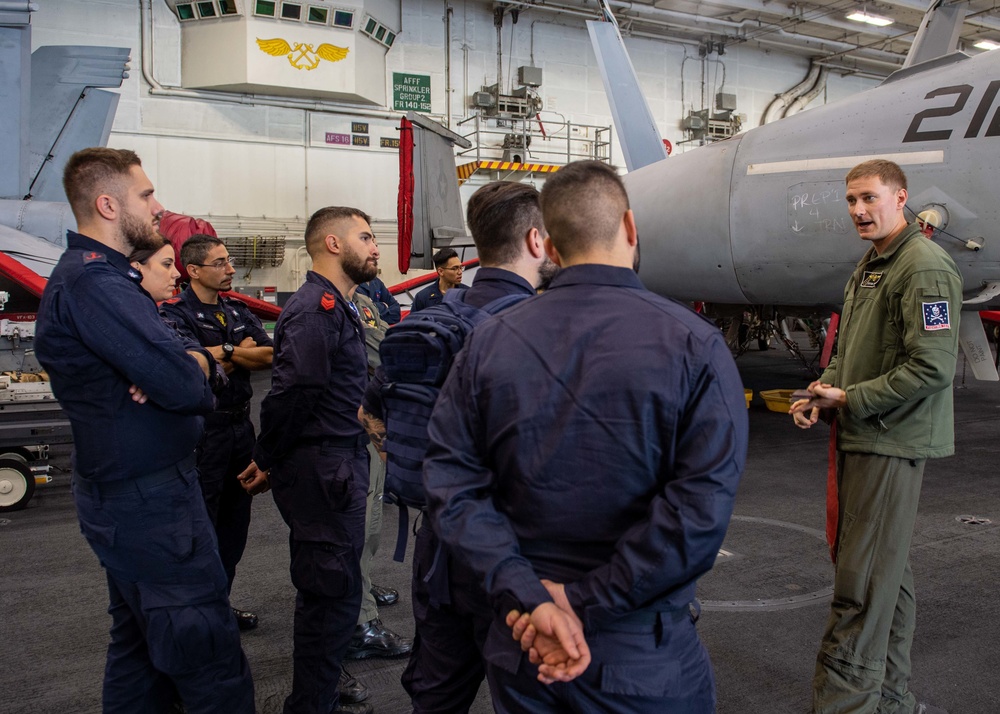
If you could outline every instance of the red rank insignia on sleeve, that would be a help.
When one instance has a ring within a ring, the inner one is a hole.
[[[321,299],[321,306],[324,310],[329,311],[335,308],[336,304],[336,299],[334,295],[329,293],[324,293]]]

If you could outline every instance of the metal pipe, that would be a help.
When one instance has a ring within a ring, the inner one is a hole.
[[[445,10],[444,22],[445,26],[445,79],[446,101],[446,125],[450,130],[452,117],[452,97],[451,74],[451,21],[453,13],[453,9],[448,0],[444,0]]]
[[[827,76],[829,71],[827,67],[822,67],[819,75],[813,87],[795,99],[784,112],[784,117],[789,117],[801,111],[826,88]]]
[[[697,32],[711,32],[713,27],[733,31],[735,40],[741,40],[740,32],[745,36],[747,29],[757,29],[760,25],[752,19],[739,22],[701,16],[618,0],[609,0],[610,5],[631,12],[633,18],[664,27]],[[779,40],[766,36],[751,38],[754,42],[799,53],[808,52],[821,52],[831,54],[854,54],[860,61],[875,62],[897,68],[901,66],[904,59],[904,55],[866,47],[859,48],[849,43],[815,38],[788,32],[777,25],[771,34],[783,38]],[[530,5],[531,9],[585,16],[597,20],[598,11],[586,12],[577,7],[540,0],[535,4]],[[518,0],[496,0],[497,4],[523,6]]]
[[[497,70],[496,85],[498,95],[503,93],[502,78],[502,31],[504,10],[501,8],[494,9],[494,24],[496,28],[497,40]]]
[[[849,75],[867,79],[878,80],[885,80],[886,74],[879,74],[858,68],[827,61],[825,60],[817,60],[816,63],[844,76]]]
[[[761,121],[761,126],[765,125],[780,118],[789,105],[815,84],[820,72],[820,66],[813,61],[805,78],[800,82],[784,92],[776,96],[766,108]]]
[[[791,24],[804,21],[844,30],[851,34],[860,33],[871,35],[881,35],[888,39],[892,39],[897,31],[890,27],[862,26],[855,22],[849,21],[841,13],[839,20],[831,14],[838,9],[832,8],[815,7],[805,11],[805,17],[800,11],[801,7],[790,3],[787,7],[789,14],[783,18]],[[731,12],[735,8],[746,11],[781,15],[786,6],[774,4],[771,0],[719,0],[719,12]],[[703,13],[707,12],[706,3],[701,3],[699,10]],[[847,9],[840,11],[846,14]]]

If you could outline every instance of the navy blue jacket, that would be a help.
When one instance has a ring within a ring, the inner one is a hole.
[[[219,305],[211,305],[202,303],[192,288],[188,287],[181,294],[162,303],[160,307],[160,314],[185,338],[206,347],[216,346],[228,343],[238,346],[247,336],[252,337],[258,347],[268,347],[274,345],[259,321],[241,301],[219,295]],[[250,371],[236,365],[228,377],[228,384],[217,396],[220,410],[242,405],[249,401],[253,394]],[[215,315],[222,312],[225,325]]]
[[[125,256],[100,243],[70,230],[67,247],[49,279],[40,304],[35,345],[37,358],[50,376],[54,393],[71,421],[75,444],[75,472],[85,479],[104,482],[135,477],[169,467],[191,454],[202,434],[203,419],[198,415],[213,411],[215,401],[209,384],[196,360],[187,354],[181,337],[161,320],[151,297],[140,287],[141,275],[130,266]],[[133,383],[150,397],[146,405],[133,402],[128,390]]]
[[[680,610],[694,598],[696,580],[712,566],[728,525],[747,447],[747,418],[741,381],[720,330],[682,304],[647,292],[631,269],[586,264],[561,271],[544,294],[511,307],[476,328],[450,373],[429,424],[430,447],[423,471],[430,511],[437,535],[481,576],[498,612],[514,606],[527,611],[550,599],[539,578],[566,583],[566,595],[589,630],[636,611]]]
[[[536,290],[523,278],[515,273],[504,269],[491,267],[480,267],[476,272],[472,285],[464,296],[464,302],[474,307],[482,309],[486,305],[502,297],[517,294],[532,296],[536,294]]]
[[[370,281],[360,284],[356,291],[370,298],[375,304],[379,311],[380,318],[388,325],[396,324],[401,318],[401,310],[400,305],[384,283],[379,278],[375,278]]]
[[[436,280],[417,293],[414,298],[410,311],[413,312],[438,304],[443,300],[444,296],[440,289],[439,280]],[[467,285],[459,284],[452,289],[467,289]]]
[[[368,364],[363,326],[353,303],[345,299],[328,279],[313,271],[308,271],[305,282],[286,303],[276,324],[271,388],[261,406],[261,430],[254,453],[254,460],[259,468],[266,470],[286,455],[297,443],[319,442],[325,439],[346,439],[360,437],[364,432],[358,420],[358,410],[368,379]]]

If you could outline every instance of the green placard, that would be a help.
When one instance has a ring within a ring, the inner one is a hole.
[[[418,75],[393,72],[393,110],[431,112],[431,77],[427,75]]]

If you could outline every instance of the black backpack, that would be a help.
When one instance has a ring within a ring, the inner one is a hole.
[[[411,314],[407,318],[388,329],[379,349],[385,381],[381,391],[386,432],[385,448],[387,455],[384,502],[400,506],[399,533],[394,559],[402,563],[405,550],[409,507],[425,509],[426,497],[422,477],[422,468],[428,442],[428,422],[441,388],[456,356],[475,327],[489,317],[530,296],[521,294],[500,297],[480,309],[465,303],[465,289],[447,291],[441,303]]]

